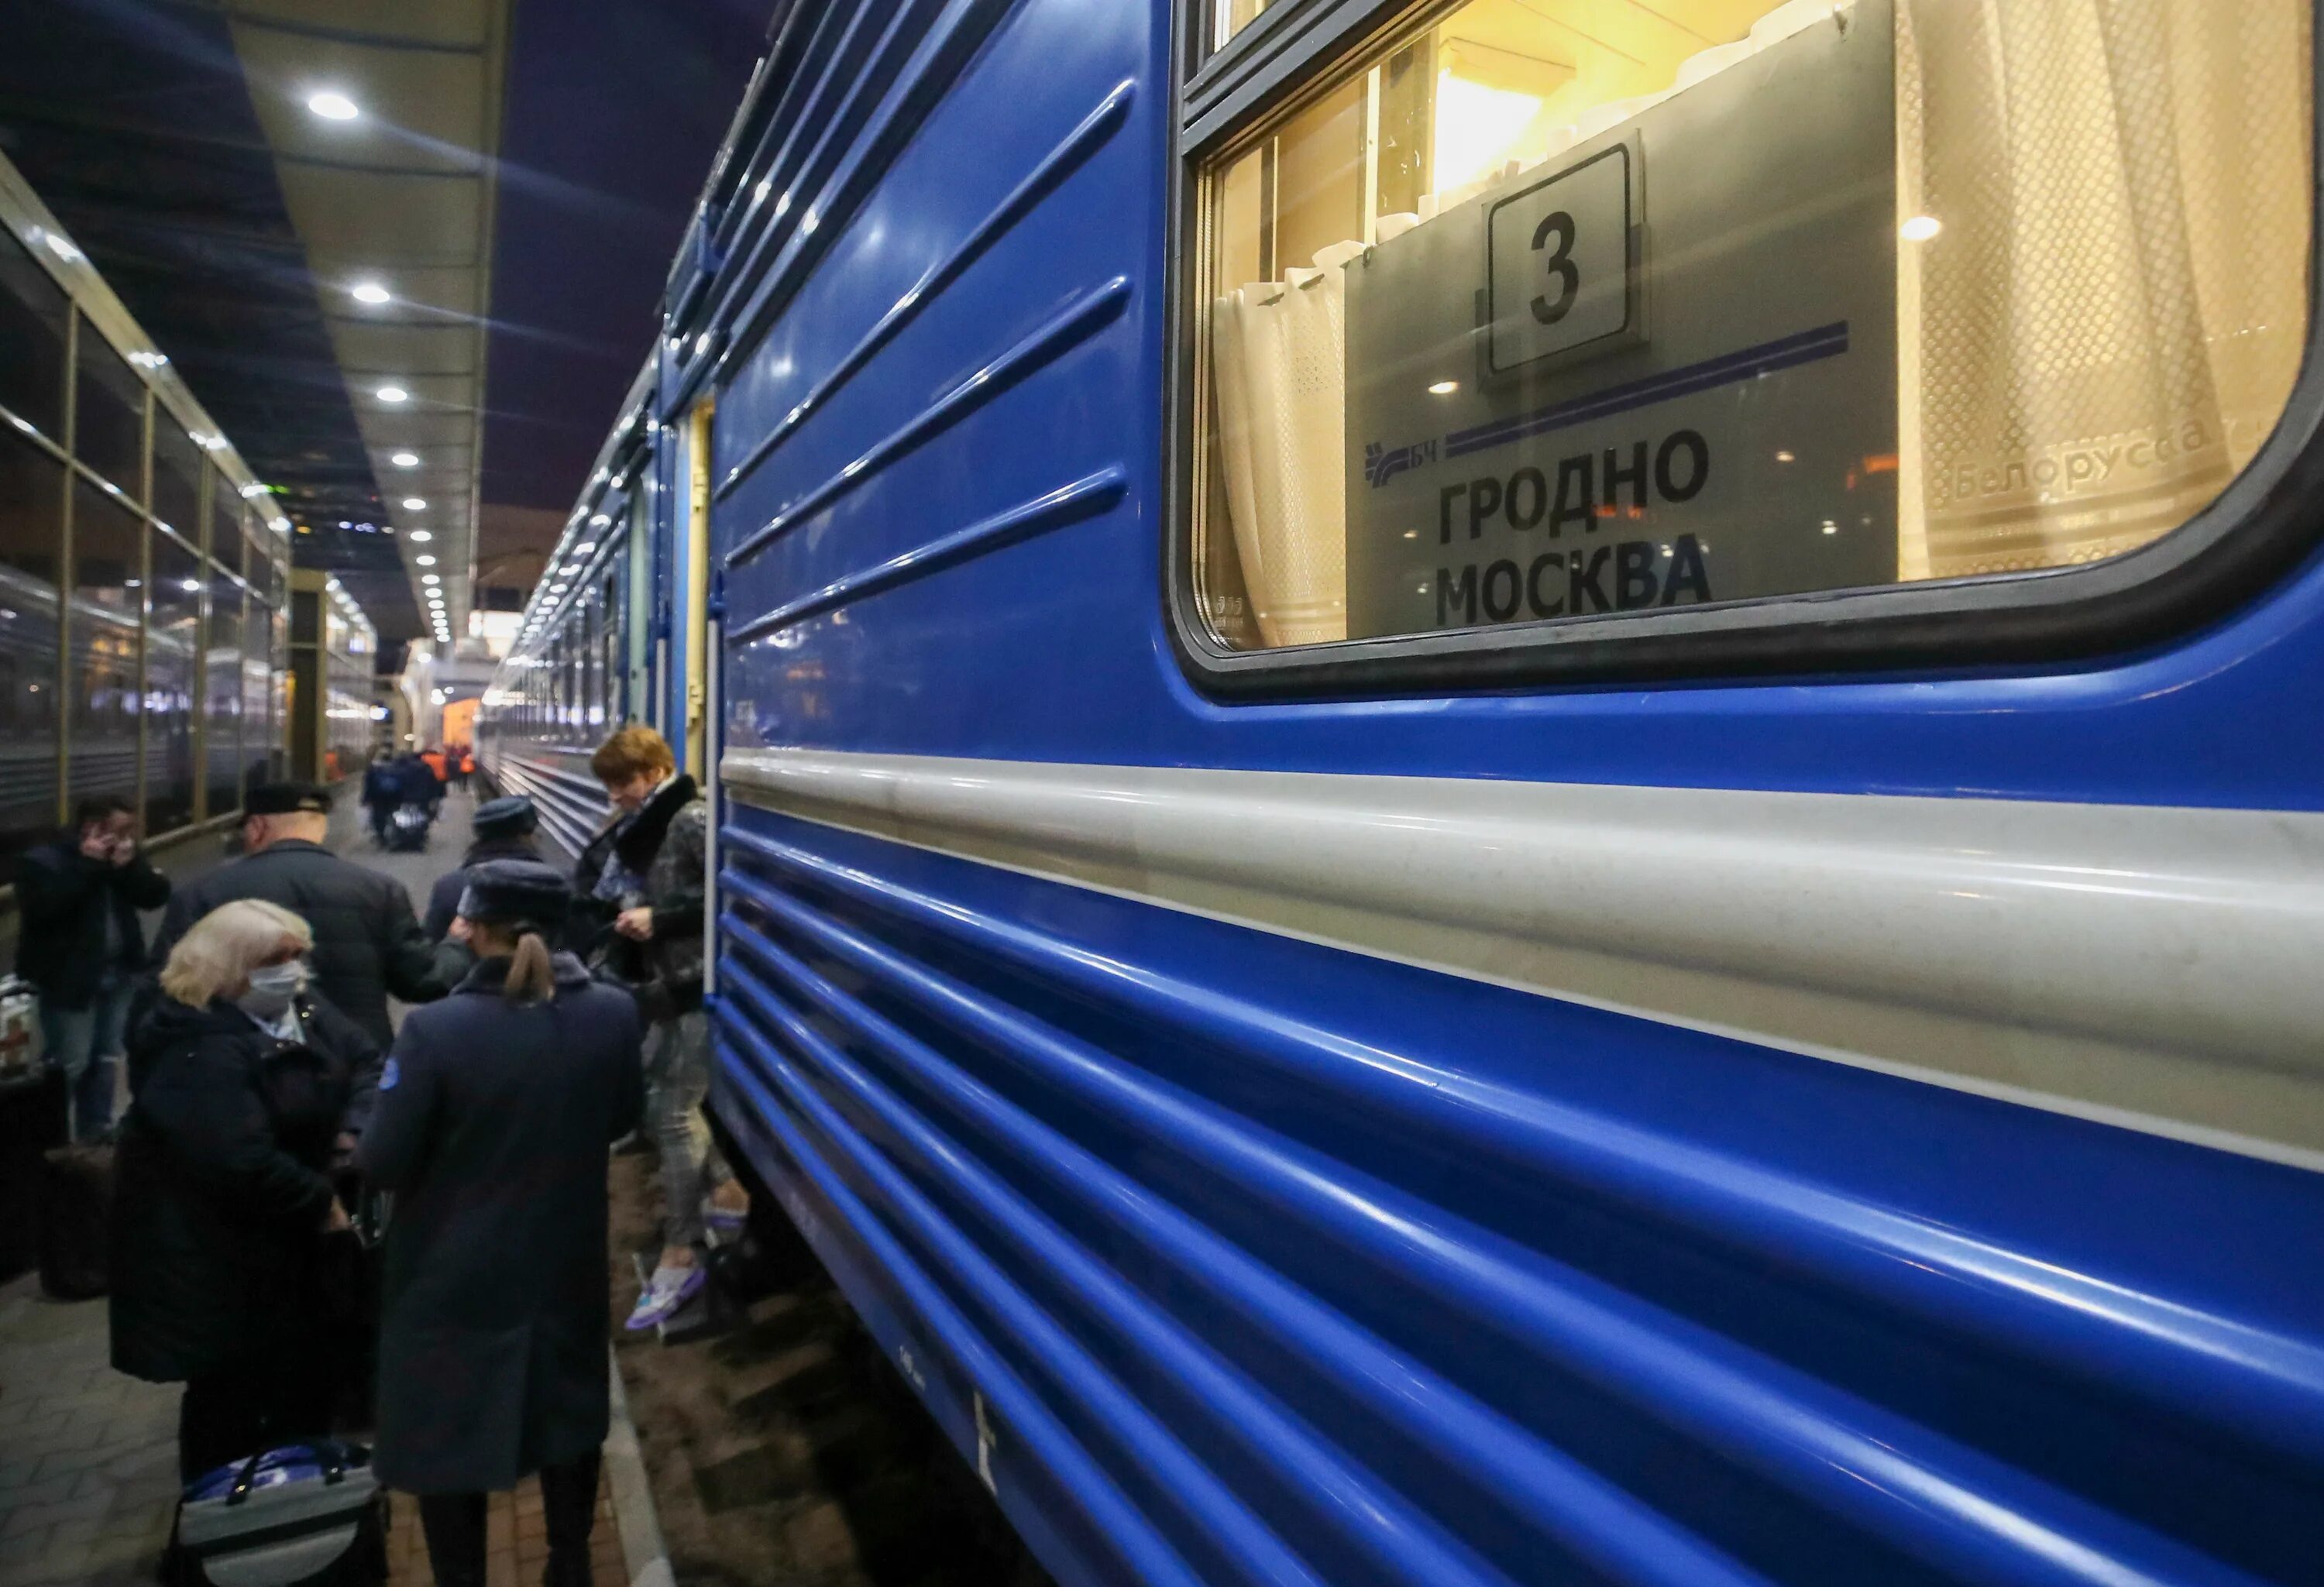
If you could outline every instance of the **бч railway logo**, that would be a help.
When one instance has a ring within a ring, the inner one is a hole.
[[[1379,488],[1399,473],[1437,460],[1440,442],[1433,439],[1388,450],[1379,442],[1368,443],[1365,449],[1365,478],[1372,488]]]

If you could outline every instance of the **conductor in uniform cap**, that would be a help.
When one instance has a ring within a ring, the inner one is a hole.
[[[549,1551],[547,1587],[589,1587],[588,1542],[609,1416],[607,1146],[636,1127],[642,1104],[641,1018],[630,993],[595,982],[576,957],[549,950],[572,900],[563,875],[537,861],[485,862],[471,871],[453,929],[477,956],[476,965],[445,1001],[408,1014],[380,1084],[377,1110],[357,1153],[368,1179],[398,1196],[386,1242],[375,1468],[383,1482],[415,1495],[438,1587],[484,1587],[487,1496],[539,1472]]]
[[[472,869],[488,861],[512,859],[538,861],[541,858],[533,838],[538,824],[538,812],[530,799],[519,796],[503,796],[484,802],[475,807],[470,821],[474,842],[458,868],[438,880],[431,892],[422,927],[431,942],[440,943],[447,937]]]
[[[384,1049],[394,1040],[386,1001],[390,993],[411,1004],[441,999],[446,989],[405,888],[390,876],[339,857],[325,846],[330,807],[329,791],[310,783],[276,783],[253,787],[245,800],[242,831],[245,856],[177,891],[166,911],[152,956],[160,962],[195,923],[228,900],[255,899],[281,905],[307,921],[315,937],[310,964],[314,983],[328,1001]]]

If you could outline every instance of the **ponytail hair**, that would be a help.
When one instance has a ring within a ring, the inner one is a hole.
[[[551,955],[539,927],[528,922],[518,927],[512,964],[504,983],[503,996],[512,1001],[530,1004],[553,1001],[556,994]]]
[[[512,962],[503,982],[503,997],[509,1001],[528,1006],[555,1000],[556,992],[552,956],[541,927],[530,921],[472,921],[470,946],[481,958],[512,957]]]

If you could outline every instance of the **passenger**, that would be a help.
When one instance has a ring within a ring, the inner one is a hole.
[[[717,1185],[709,1214],[722,1226],[738,1226],[747,1215],[747,1200],[714,1150],[701,1109],[708,1086],[708,1030],[702,1001],[707,808],[691,778],[678,773],[669,744],[650,727],[633,724],[618,731],[594,753],[591,765],[620,816],[583,853],[574,890],[612,914],[615,972],[634,987],[650,1026],[647,1047],[648,1124],[659,1152],[666,1204],[662,1252],[625,1325],[635,1332],[666,1322],[699,1292],[707,1278],[696,1250],[704,1237],[706,1182]]]
[[[370,828],[375,842],[384,849],[388,841],[388,825],[392,813],[401,801],[401,785],[389,751],[382,749],[375,752],[365,770],[360,800],[369,815]]]
[[[548,950],[571,900],[564,877],[539,863],[501,859],[472,872],[454,926],[481,960],[448,1000],[408,1016],[381,1087],[379,1110],[358,1153],[364,1173],[397,1197],[387,1237],[376,1465],[382,1481],[415,1494],[438,1587],[479,1587],[485,1582],[486,1497],[539,1472],[550,1553],[546,1580],[555,1587],[586,1587],[601,1445],[609,1426],[607,1147],[635,1128],[641,1106],[641,1021],[633,999],[595,982],[576,957]]]
[[[492,799],[477,807],[472,819],[473,844],[458,867],[439,879],[434,885],[422,927],[430,940],[440,943],[447,937],[470,869],[488,861],[506,859],[541,860],[533,838],[538,824],[538,811],[530,799],[517,795]]]
[[[304,955],[314,945],[308,924],[274,903],[243,899],[205,914],[176,944],[160,977],[164,997],[139,1025],[132,1049],[144,1077],[122,1127],[116,1156],[109,1311],[113,1366],[141,1379],[182,1383],[178,1463],[183,1481],[297,1437],[327,1434],[340,1341],[327,1303],[325,1239],[349,1225],[331,1177],[335,1156],[348,1150],[373,1102],[377,1050],[346,1019],[305,993]]]
[[[393,1040],[386,1001],[390,992],[407,1002],[427,1002],[444,996],[445,987],[404,887],[390,876],[341,858],[326,848],[330,796],[313,785],[285,783],[255,787],[246,798],[244,830],[246,856],[179,891],[164,918],[155,952],[165,955],[198,918],[235,898],[262,898],[307,918],[315,933],[313,979],[326,998],[383,1049]],[[133,1091],[140,1078],[132,1062]]]
[[[404,802],[424,807],[431,821],[436,817],[443,798],[442,781],[418,753],[407,752],[398,760],[398,775],[402,787]]]
[[[453,780],[455,785],[464,792],[469,791],[475,766],[472,746],[460,745],[454,752]]]
[[[154,869],[137,844],[135,811],[128,799],[108,794],[80,801],[74,831],[24,853],[17,883],[20,925],[16,971],[36,989],[45,1064],[65,1078],[74,1140],[92,1140],[113,1124],[116,1068],[123,1058],[131,999],[148,964],[139,910],[162,908],[171,900],[171,883]]]
[[[447,758],[445,751],[439,747],[432,746],[420,754],[420,760],[433,776],[439,789],[449,781]]]

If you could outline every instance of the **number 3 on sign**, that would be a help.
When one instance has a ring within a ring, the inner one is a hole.
[[[1635,312],[1632,252],[1633,154],[1628,145],[1617,145],[1491,205],[1488,226],[1489,367],[1497,373],[1633,331]]]

